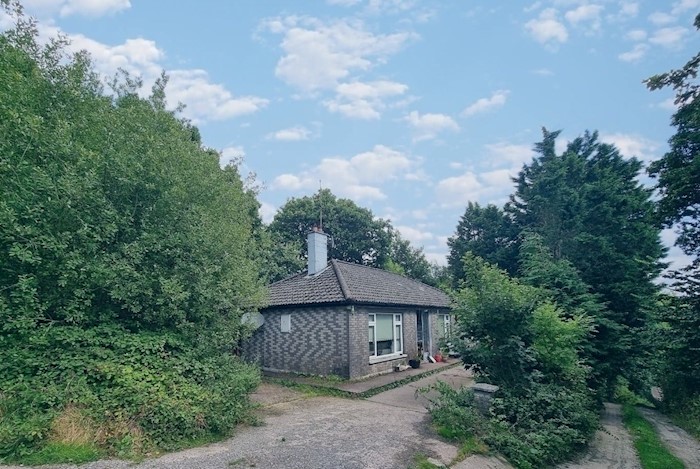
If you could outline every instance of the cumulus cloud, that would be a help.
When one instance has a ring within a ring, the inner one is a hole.
[[[623,133],[612,133],[610,134],[600,134],[600,140],[604,142],[614,144],[620,151],[623,156],[628,157],[633,157],[645,161],[650,161],[658,157],[658,151],[660,147],[659,143],[639,135]]]
[[[271,133],[267,135],[267,139],[281,141],[299,141],[308,140],[311,136],[311,131],[302,126],[295,126],[288,128],[279,130]]]
[[[620,9],[618,15],[621,18],[632,18],[637,16],[639,12],[639,4],[636,2],[622,2],[620,5]]]
[[[649,21],[654,24],[658,26],[665,25],[672,23],[676,21],[676,17],[670,14],[663,12],[656,11],[652,13],[648,16]]]
[[[195,69],[191,70],[175,70],[168,72],[170,79],[167,88],[167,97],[170,107],[174,107],[178,103],[184,103],[186,106],[182,114],[196,122],[210,120],[222,120],[256,112],[265,107],[270,102],[266,99],[254,96],[240,96],[236,97],[222,85],[211,82],[206,71]]]
[[[625,62],[635,62],[641,60],[646,54],[649,48],[647,44],[641,43],[635,45],[632,49],[626,52],[619,54],[618,57],[621,60]]]
[[[80,15],[93,17],[97,17],[115,13],[130,8],[131,5],[129,0],[24,0],[23,4],[29,11],[40,16],[58,14],[62,16]]]
[[[430,241],[435,239],[435,235],[431,232],[418,229],[414,227],[403,225],[399,225],[394,227],[400,232],[401,236],[415,246],[424,246],[426,241]]]
[[[589,31],[594,32],[600,29],[601,25],[601,14],[604,9],[603,5],[595,4],[584,4],[566,12],[564,16],[568,22],[575,26],[585,26]]]
[[[278,209],[273,205],[269,203],[265,202],[261,202],[260,206],[258,210],[259,215],[264,223],[268,224],[271,223]]]
[[[558,20],[556,10],[552,8],[547,8],[540,12],[539,17],[528,21],[525,25],[526,29],[536,41],[542,44],[554,45],[557,43],[565,43],[568,39],[568,32],[566,26]]]
[[[646,31],[639,29],[634,29],[636,30],[632,30],[628,31],[625,35],[625,38],[632,41],[642,41],[646,39],[647,35]]]
[[[515,144],[503,141],[484,145],[492,165],[496,166],[506,164],[509,168],[519,170],[522,164],[530,162],[535,155],[531,145],[527,144]]]
[[[650,43],[670,48],[679,46],[685,37],[689,32],[687,28],[679,26],[662,28],[654,32],[652,36],[648,39]]]
[[[348,79],[352,73],[366,71],[398,52],[412,36],[410,33],[374,34],[366,30],[361,22],[354,20],[339,20],[327,23],[316,18],[289,16],[266,20],[262,25],[270,32],[284,35],[281,45],[284,55],[278,61],[275,71],[276,76],[288,84],[305,92],[312,92],[323,89],[333,89],[344,80]]]
[[[419,141],[433,139],[440,133],[444,131],[459,131],[459,127],[455,120],[449,116],[444,114],[432,113],[421,114],[416,111],[412,111],[402,119],[407,122],[414,131],[414,141]]]
[[[697,11],[700,7],[700,0],[681,0],[674,3],[671,12],[674,15],[679,15],[688,11]]]
[[[222,168],[230,164],[236,165],[240,164],[245,156],[245,149],[241,146],[228,146],[230,147],[223,148],[220,153],[219,163]]]
[[[381,185],[391,180],[408,178],[418,164],[417,160],[410,158],[403,153],[383,145],[376,145],[369,151],[360,153],[348,159],[340,157],[323,158],[315,167],[296,174],[283,174],[275,178],[269,187],[274,190],[313,190],[318,184],[319,180],[336,194],[356,200],[384,200],[386,196],[381,189]]]
[[[507,97],[510,92],[509,90],[497,90],[489,98],[481,98],[476,101],[463,110],[461,114],[464,117],[470,117],[474,115],[492,110],[503,106],[507,102]]]
[[[361,2],[363,0],[326,0],[326,2],[330,5],[348,7],[355,5]]]
[[[379,80],[380,81],[363,82],[357,81],[346,83],[341,83],[335,88],[336,94],[335,98],[325,101],[324,104],[329,111],[339,113],[351,118],[364,119],[368,120],[377,119],[381,116],[381,113],[386,107],[385,99],[403,95],[408,89],[407,85],[393,81]]]

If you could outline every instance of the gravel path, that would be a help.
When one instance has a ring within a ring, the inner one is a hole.
[[[638,409],[643,416],[653,424],[660,438],[673,454],[683,461],[687,469],[696,468],[700,468],[700,443],[685,431],[674,424],[665,415],[653,410],[639,407]]]
[[[178,469],[201,468],[226,469],[242,468],[309,469],[380,469],[405,469],[410,466],[416,453],[421,453],[447,464],[457,455],[457,447],[439,439],[430,428],[429,416],[422,400],[416,398],[415,392],[417,388],[428,385],[441,377],[439,373],[415,382],[374,396],[372,401],[324,397],[309,398],[288,389],[265,383],[254,396],[262,405],[261,412],[264,422],[262,426],[241,428],[234,437],[219,443],[173,453],[139,463],[113,460],[98,461],[79,466],[84,469]],[[462,368],[445,370],[445,380],[457,383],[469,383],[471,379]],[[72,465],[45,466],[64,469],[77,467]]]
[[[632,440],[622,422],[621,406],[617,404],[605,403],[605,407],[601,421],[602,429],[597,431],[588,451],[579,459],[571,463],[559,466],[562,469],[634,469],[641,468]]]

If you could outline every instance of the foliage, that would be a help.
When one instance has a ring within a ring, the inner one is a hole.
[[[633,405],[627,404],[623,406],[623,421],[632,437],[643,469],[682,469],[685,467],[682,461],[670,452],[660,440],[652,424],[642,417]]]
[[[439,269],[428,262],[421,248],[413,248],[409,241],[402,238],[399,232],[393,228],[389,221],[375,218],[370,210],[359,206],[349,199],[337,198],[329,189],[322,189],[312,197],[291,198],[278,211],[269,227],[270,236],[273,249],[267,260],[275,272],[269,277],[274,281],[303,270],[307,255],[306,236],[314,226],[319,226],[322,217],[322,228],[331,238],[329,245],[329,256],[333,258],[384,269],[419,280],[431,285],[436,285],[439,280]],[[291,253],[296,249],[296,257]]]
[[[580,312],[565,314],[550,300],[546,291],[519,282],[471,253],[464,255],[464,288],[455,295],[456,333],[461,340],[456,342],[466,367],[472,368],[480,378],[500,387],[492,404],[487,425],[480,424],[472,404],[461,396],[445,393],[447,402],[432,413],[439,416],[443,410],[453,417],[456,432],[461,435],[474,432],[492,448],[501,452],[518,467],[539,467],[559,462],[584,446],[597,427],[598,417],[595,395],[587,385],[590,369],[582,360],[583,349],[592,331],[592,319]]]
[[[247,331],[240,321],[242,313],[256,309],[263,297],[255,255],[255,200],[246,190],[235,166],[220,170],[216,153],[202,147],[193,126],[165,109],[166,76],[157,81],[149,98],[140,98],[139,80],[126,76],[113,80],[113,95],[106,96],[86,54],[67,55],[62,40],[38,45],[36,26],[22,15],[19,4],[5,2],[5,8],[17,10],[18,26],[0,35],[0,291],[0,459],[18,460],[61,443],[50,429],[68,406],[79,408],[95,425],[93,442],[112,453],[177,447],[182,441],[208,434],[226,434],[245,416],[248,392],[257,384],[258,374],[230,354]]]
[[[448,246],[450,250],[448,257],[448,267],[454,281],[453,288],[459,288],[459,282],[464,276],[462,260],[465,253],[470,252],[503,269],[512,275],[517,274],[518,230],[510,216],[494,205],[490,204],[483,208],[477,203],[469,202],[467,207],[458,224],[454,235],[448,239]]]
[[[312,197],[291,198],[279,209],[270,225],[270,231],[283,241],[291,244],[298,243],[300,259],[306,259],[306,236],[314,226],[319,226],[322,212],[322,229],[333,239],[329,247],[329,255],[337,259],[377,267],[381,267],[386,261],[389,253],[390,237],[387,228],[387,222],[375,219],[371,211],[360,207],[348,199],[339,199],[327,189],[322,189]]]
[[[663,339],[658,342],[665,358],[660,375],[662,379],[666,408],[675,416],[683,415],[685,408],[697,410],[684,415],[681,419],[691,428],[700,429],[700,415],[697,404],[700,399],[700,86],[697,81],[700,53],[690,59],[682,68],[650,77],[646,82],[649,89],[654,90],[669,87],[674,90],[677,109],[670,122],[677,130],[669,141],[669,151],[661,158],[650,165],[649,174],[657,179],[656,188],[661,196],[659,203],[659,216],[668,227],[676,224],[679,229],[676,243],[691,260],[690,265],[668,275],[674,280],[673,288],[680,295],[661,310],[660,319],[667,327]],[[700,14],[694,20],[694,26],[700,30]]]
[[[614,146],[599,142],[597,132],[588,132],[568,143],[566,150],[560,156],[554,149],[559,132],[550,132],[543,128],[543,140],[535,145],[537,155],[529,165],[525,165],[515,180],[516,189],[507,208],[522,231],[536,233],[554,261],[565,260],[571,265],[558,264],[551,267],[569,271],[569,282],[579,283],[576,301],[583,299],[579,294],[588,286],[595,298],[588,298],[608,308],[595,315],[599,331],[596,340],[600,362],[609,365],[602,378],[606,387],[611,388],[618,373],[628,373],[634,357],[642,353],[645,345],[633,341],[636,331],[647,326],[648,316],[645,306],[653,301],[658,288],[652,281],[660,272],[663,265],[659,260],[665,252],[661,244],[650,190],[642,187],[637,180],[642,163],[634,158],[624,158]],[[565,285],[551,285],[560,290]],[[572,266],[578,274],[572,277]]]

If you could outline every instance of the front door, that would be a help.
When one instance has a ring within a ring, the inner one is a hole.
[[[417,341],[418,349],[421,355],[425,352],[430,352],[430,335],[429,320],[428,311],[417,311]]]

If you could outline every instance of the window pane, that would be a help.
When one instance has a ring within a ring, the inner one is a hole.
[[[374,330],[374,326],[369,326],[369,351],[371,356],[376,354],[375,353]]]
[[[396,347],[395,351],[398,352],[402,351],[402,346],[401,342],[402,338],[401,329],[401,325],[396,325],[395,328],[395,337]]]
[[[393,340],[392,327],[393,329],[392,315],[380,314],[376,316],[376,337],[377,341]]]

